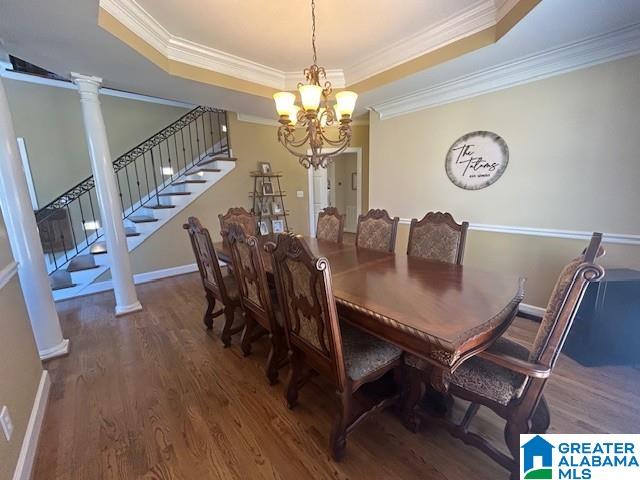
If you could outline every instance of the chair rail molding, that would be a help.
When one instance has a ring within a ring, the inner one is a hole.
[[[522,235],[557,238],[580,240],[588,240],[592,237],[592,232],[584,231],[566,230],[542,228],[486,224],[470,223],[469,230],[499,233]],[[640,235],[636,234],[604,233],[603,238],[604,243],[614,244],[633,245],[637,246],[640,245]],[[409,225],[412,219],[406,218],[401,218],[399,223]]]
[[[630,56],[640,53],[640,24],[634,24],[620,29],[524,57],[429,87],[410,94],[373,105],[371,109],[377,112],[382,120],[462,100],[524,84]]]

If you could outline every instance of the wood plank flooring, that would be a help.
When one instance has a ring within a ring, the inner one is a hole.
[[[330,479],[508,479],[507,472],[474,449],[450,437],[443,429],[425,427],[418,435],[407,432],[393,412],[387,412],[366,422],[349,437],[346,458],[340,465],[329,459],[328,440],[339,403],[328,385],[316,378],[301,391],[299,408],[289,411],[283,401],[283,382],[272,387],[267,384],[263,371],[267,350],[266,340],[257,342],[251,357],[243,358],[235,336],[232,348],[224,349],[219,339],[219,318],[213,332],[206,332],[201,321],[205,304],[199,277],[192,273],[137,287],[145,311],[119,318],[114,317],[112,293],[104,293],[60,303],[58,307],[65,335],[71,339],[71,352],[67,357],[47,362],[53,384],[33,477],[37,480],[76,479]],[[552,433],[611,432],[640,433],[640,371],[630,367],[586,368],[563,356],[546,391],[552,414]],[[487,411],[476,420],[476,429],[494,438],[502,446],[502,423]],[[524,343],[531,343],[537,323],[518,318],[509,335]],[[286,378],[286,366],[280,378]]]

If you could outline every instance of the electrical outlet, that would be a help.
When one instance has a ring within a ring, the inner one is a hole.
[[[304,196],[304,191],[298,190],[297,193],[297,198],[303,198]]]
[[[4,432],[5,438],[6,436],[7,441],[10,441],[13,431],[13,424],[7,407],[3,406],[0,412],[0,423]]]

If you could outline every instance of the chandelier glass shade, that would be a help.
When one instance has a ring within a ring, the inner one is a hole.
[[[326,72],[324,68],[317,65],[317,55],[315,43],[315,0],[311,0],[313,64],[303,71],[306,82],[297,84],[301,105],[296,105],[296,94],[289,92],[279,92],[273,95],[280,124],[277,136],[278,140],[288,151],[299,159],[300,164],[307,168],[315,168],[326,167],[333,157],[343,152],[350,144],[352,134],[351,121],[357,98],[357,93],[344,90],[335,94],[335,103],[331,103],[332,83],[326,79]]]

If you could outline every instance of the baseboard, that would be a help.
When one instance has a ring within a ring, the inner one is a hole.
[[[51,385],[51,381],[47,370],[43,370],[38,389],[23,441],[15,471],[14,470],[13,480],[30,480],[34,463],[37,451],[40,434],[46,410]]]
[[[543,317],[546,310],[540,307],[527,304],[521,303],[519,307],[519,315],[530,319],[539,321]]]
[[[194,272],[198,270],[197,263],[185,265],[136,274],[133,276],[134,282],[136,285],[150,282],[161,279],[170,277]],[[113,282],[109,280],[90,284],[75,296],[79,297],[108,291],[113,289]]]

